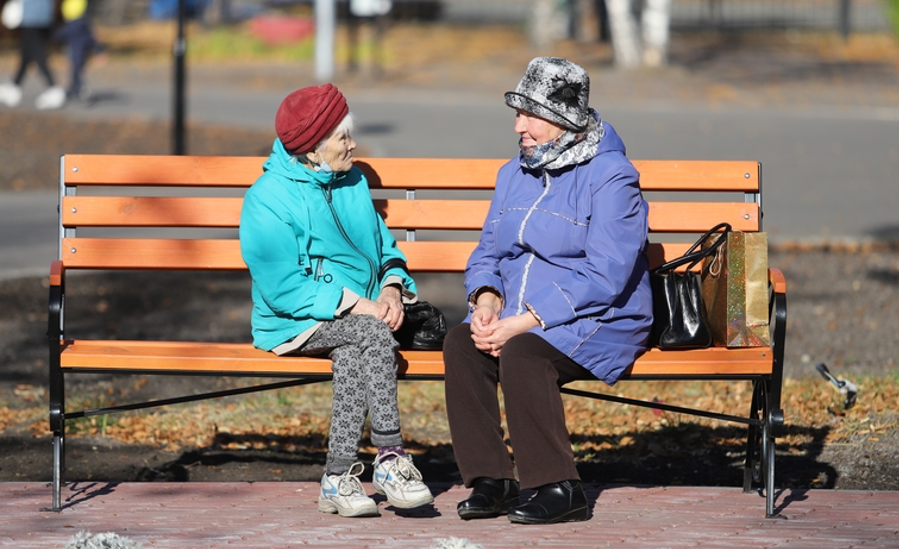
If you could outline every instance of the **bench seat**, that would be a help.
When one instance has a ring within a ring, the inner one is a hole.
[[[61,363],[63,369],[86,372],[127,369],[132,372],[211,373],[222,375],[281,376],[331,375],[330,360],[326,358],[278,357],[243,343],[182,342],[159,342],[112,340],[63,341]],[[771,348],[708,348],[697,350],[686,350],[674,353],[653,349],[644,354],[625,374],[624,379],[637,379],[651,377],[686,378],[692,376],[706,377],[711,375],[740,377],[768,374],[771,369]],[[445,371],[441,351],[402,350],[400,354],[398,373],[401,378],[411,379],[417,378],[442,377]]]

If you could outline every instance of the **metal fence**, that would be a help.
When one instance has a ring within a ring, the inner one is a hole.
[[[785,28],[827,30],[882,31],[890,28],[887,15],[886,0],[785,0],[773,1],[745,0],[674,0],[672,7],[672,25],[676,27],[689,28],[697,26],[709,26],[717,28]]]
[[[890,28],[885,0],[672,0],[671,17],[672,28],[676,30],[689,30],[699,28],[737,29],[786,28],[824,30],[841,30],[845,24],[854,31],[884,31]],[[531,11],[532,2],[527,0],[441,0],[444,20],[472,22],[504,22],[525,23]],[[598,11],[602,10],[602,0],[594,0]],[[563,5],[574,0],[555,0]]]
[[[716,29],[724,30],[757,29],[802,29],[833,31],[881,32],[891,29],[887,15],[887,0],[672,0],[671,23],[673,30]],[[534,0],[393,0],[395,17],[430,20],[452,23],[479,24],[526,24],[533,10]],[[99,0],[97,15],[109,24],[119,24],[147,17],[150,0]],[[313,5],[315,0],[226,0],[235,14],[249,14],[265,10],[292,5]],[[554,0],[562,8],[579,0]],[[601,13],[604,0],[589,0],[595,3],[596,11]],[[334,0],[345,11],[348,0]]]

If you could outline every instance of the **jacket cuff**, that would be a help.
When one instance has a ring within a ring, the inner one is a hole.
[[[477,308],[477,298],[485,292],[490,291],[498,296],[500,300],[500,311],[504,309],[505,302],[502,293],[497,288],[488,285],[477,288],[469,294],[468,301],[469,310],[472,312]]]
[[[334,314],[335,319],[345,317],[359,300],[362,297],[349,289],[344,288],[341,300]]]
[[[538,322],[541,328],[544,330],[547,328],[545,323],[541,317],[531,304],[526,302],[525,305],[528,310],[535,318]]]
[[[412,292],[405,288],[403,277],[396,275],[388,275],[381,285],[381,289],[393,285],[400,287],[401,297],[404,304],[409,303],[414,303],[418,301],[417,294]]]

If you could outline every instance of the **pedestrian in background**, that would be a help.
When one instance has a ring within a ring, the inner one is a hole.
[[[93,54],[105,54],[105,48],[96,40],[91,24],[88,0],[63,0],[61,7],[63,22],[62,26],[54,33],[54,39],[64,45],[70,63],[70,79],[66,94],[68,101],[83,99],[83,74],[87,63]]]
[[[48,63],[48,47],[54,22],[55,8],[54,0],[7,0],[11,2],[17,2],[21,8],[19,21],[11,21],[4,17],[4,24],[10,28],[17,30],[19,34],[19,65],[12,82],[0,84],[0,103],[10,107],[17,107],[22,99],[22,83],[31,64],[36,64],[46,84],[46,88],[35,100],[35,106],[39,109],[57,109],[65,104],[66,94],[64,89],[56,85],[54,77]]]

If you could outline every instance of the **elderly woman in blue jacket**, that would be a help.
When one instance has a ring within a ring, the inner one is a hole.
[[[301,88],[286,97],[276,113],[275,127],[278,138],[260,176],[244,197],[240,226],[241,253],[252,277],[252,330],[255,346],[279,355],[327,355],[332,359],[333,399],[328,454],[318,502],[320,511],[348,517],[378,515],[377,504],[366,495],[358,477],[365,467],[356,459],[366,415],[371,415],[371,441],[379,450],[374,462],[373,485],[396,508],[412,508],[432,502],[433,497],[403,447],[397,401],[397,342],[392,333],[404,323],[404,302],[417,299],[415,283],[395,260],[406,260],[374,206],[366,178],[353,164],[352,118],[344,95],[331,84]]]
[[[468,261],[464,280],[471,311],[463,323],[449,332],[444,344],[447,411],[456,459],[465,485],[473,491],[456,509],[463,520],[507,515],[512,522],[532,524],[587,520],[590,512],[574,461],[559,387],[576,379],[600,379],[611,386],[645,349],[652,321],[651,293],[648,272],[648,205],[641,195],[638,172],[626,156],[624,145],[615,130],[588,106],[589,78],[583,67],[562,58],[535,58],[515,91],[506,93],[505,103],[516,111],[514,129],[520,136],[520,154],[499,170],[495,192],[479,242]],[[517,477],[504,440],[497,389],[501,385]],[[529,502],[519,503],[519,487],[536,490]]]

